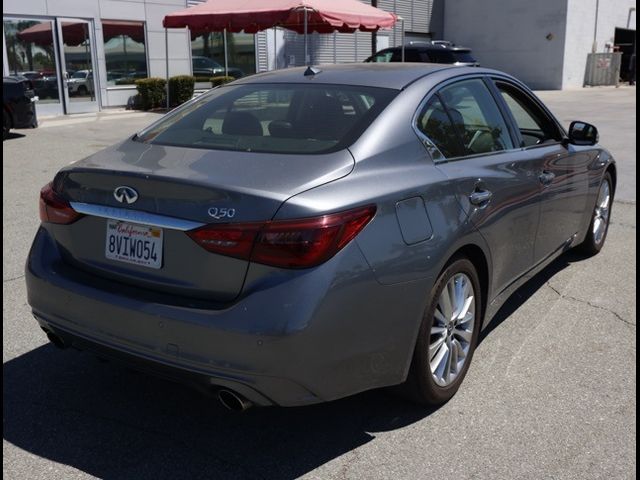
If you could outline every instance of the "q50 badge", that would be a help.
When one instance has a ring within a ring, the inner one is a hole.
[[[212,207],[208,209],[208,215],[215,219],[222,219],[227,218],[231,219],[231,218],[235,217],[236,211],[234,208],[224,208]]]

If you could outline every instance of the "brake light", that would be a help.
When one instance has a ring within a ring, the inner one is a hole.
[[[41,189],[39,207],[41,221],[56,224],[71,224],[83,216],[83,215],[75,211],[67,201],[55,192],[53,188],[53,184],[49,183]]]
[[[352,240],[367,224],[373,217],[376,211],[376,206],[368,206],[347,211],[305,219],[242,224],[208,225],[186,233],[197,243],[208,251],[269,265],[290,268],[307,268],[321,264],[332,257]]]

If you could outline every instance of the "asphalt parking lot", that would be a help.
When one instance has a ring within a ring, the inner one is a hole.
[[[31,316],[27,302],[22,268],[38,222],[38,192],[59,168],[119,140],[158,117],[154,114],[120,112],[43,121],[37,130],[17,130],[3,146],[3,473],[9,479],[197,479],[273,478],[344,479],[432,478],[449,479],[633,479],[636,475],[636,89],[627,87],[539,93],[566,126],[574,118],[597,124],[602,144],[610,148],[618,162],[619,184],[607,243],[600,255],[586,259],[568,252],[513,295],[483,336],[462,389],[448,404],[436,410],[424,410],[382,391],[372,391],[332,403],[310,407],[253,409],[243,414],[230,413],[214,401],[188,389],[102,362],[88,354],[58,350],[49,344]]]

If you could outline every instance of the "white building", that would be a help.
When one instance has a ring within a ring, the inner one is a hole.
[[[169,75],[188,74],[211,77],[201,67],[224,63],[222,34],[212,34],[192,38],[187,30],[169,29],[167,46],[162,21],[165,15],[198,3],[203,0],[3,0],[3,75],[23,74],[32,77],[36,87],[39,114],[77,113],[124,105],[135,92],[134,79],[148,77],[165,77],[168,45]],[[471,48],[482,65],[513,73],[534,88],[557,89],[582,85],[587,54],[595,44],[598,52],[619,43],[628,52],[635,48],[635,1],[631,0],[454,0],[378,0],[378,7],[396,13],[404,19],[406,40],[446,39]],[[279,29],[255,34],[228,34],[229,66],[246,74],[304,64],[302,35]],[[311,63],[361,62],[371,54],[371,33],[357,32],[353,34],[310,34],[309,52]],[[401,27],[399,22],[394,29],[377,33],[377,49],[401,44]]]
[[[591,51],[604,52],[618,46],[623,53],[622,75],[627,74],[630,54],[635,51],[635,35],[636,23],[635,0],[457,0],[446,3],[444,18],[444,35],[448,40],[471,47],[481,65],[505,71],[516,76],[535,89],[563,89],[583,86],[587,57]]]

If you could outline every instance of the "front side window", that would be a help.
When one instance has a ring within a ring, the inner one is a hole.
[[[520,132],[522,139],[522,147],[526,147],[549,142],[561,141],[562,134],[553,121],[547,114],[522,92],[518,88],[503,82],[497,82],[496,85],[512,114]]]
[[[220,150],[275,153],[324,153],[344,148],[353,143],[397,94],[396,90],[378,88],[330,85],[289,84],[279,85],[257,84],[246,84],[218,88],[179,109],[137,136],[139,141],[157,144]]]
[[[370,61],[376,63],[387,63],[391,61],[393,54],[393,50],[388,50],[390,51],[383,51],[371,57]]]
[[[458,82],[444,88],[437,93],[451,120],[456,127],[462,139],[464,155],[472,155],[506,150],[514,148],[506,123],[495,101],[487,87],[481,79],[472,79]]]
[[[146,53],[144,23],[115,20],[102,20],[105,60],[107,72],[107,86],[130,85],[135,84],[135,80],[147,77],[147,62]]]

